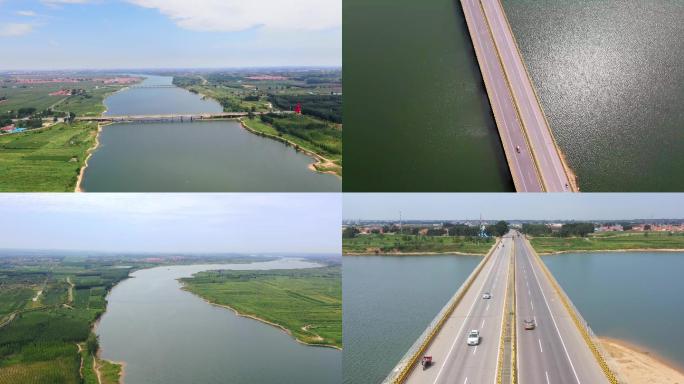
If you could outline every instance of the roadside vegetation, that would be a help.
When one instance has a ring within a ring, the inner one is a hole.
[[[0,271],[0,307],[2,311],[0,323],[0,384],[29,383],[59,383],[90,384],[98,383],[92,362],[96,358],[98,347],[97,338],[92,332],[93,323],[104,313],[106,305],[105,297],[109,289],[129,274],[130,268],[114,268],[110,266],[95,266],[91,263],[70,262],[57,265],[45,263],[28,266],[3,265]],[[103,362],[102,376],[109,379],[103,383],[119,383],[120,366]]]
[[[437,236],[415,235],[389,234],[370,234],[366,235],[362,235],[352,238],[343,238],[343,254],[395,254],[410,253],[414,254],[421,253],[443,253],[486,254],[494,243],[494,238],[484,238],[461,236]]]
[[[432,225],[417,225],[413,224],[400,226],[395,223],[385,224],[353,225],[345,227],[342,234],[343,242],[343,254],[349,255],[416,254],[434,254],[452,254],[456,253],[471,254],[486,254],[495,242],[495,237],[500,237],[508,232],[509,226],[506,221],[500,221],[495,224],[486,226],[483,233],[480,226],[463,224],[447,223]]]
[[[59,124],[43,129],[21,133],[0,136],[0,192],[72,192],[75,188],[79,173],[84,164],[89,150],[94,146],[97,133],[97,124],[93,123],[78,122],[71,124]]]
[[[337,265],[318,268],[290,270],[248,271],[232,271],[228,270],[201,272],[190,278],[182,279],[185,289],[213,303],[230,307],[243,315],[255,317],[282,327],[298,340],[308,344],[342,347],[342,312],[341,267]]]
[[[585,236],[570,236],[566,237],[550,236],[535,236],[530,239],[533,248],[539,253],[549,253],[583,251],[617,250],[668,249],[680,249],[684,250],[684,234],[679,233],[661,232],[621,232],[617,233],[611,233],[593,234]]]

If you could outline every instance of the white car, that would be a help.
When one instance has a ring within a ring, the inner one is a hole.
[[[491,299],[491,294],[489,292],[485,292],[482,296],[483,299]]]
[[[479,345],[480,341],[480,337],[479,332],[478,330],[471,330],[468,336],[467,340],[467,344],[470,346],[474,346]]]

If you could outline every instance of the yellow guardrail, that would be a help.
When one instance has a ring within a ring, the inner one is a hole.
[[[534,258],[549,280],[561,299],[561,301],[573,320],[574,323],[592,352],[594,356],[609,382],[612,384],[619,384],[617,377],[608,365],[605,359],[594,341],[589,334],[586,326],[584,326],[579,316],[576,312],[573,305],[569,303],[569,299],[549,270],[535,251],[528,246],[535,256]]]
[[[510,310],[515,308],[510,308],[509,295],[509,290],[512,282],[511,277],[512,271],[509,264],[508,279],[508,283],[506,287],[504,303],[504,310],[500,340],[499,347],[499,352],[497,366],[497,384],[502,384],[503,374],[503,367],[505,347],[505,340],[507,333],[507,326],[510,326],[509,320],[510,316]],[[509,254],[514,254],[513,250],[509,247]]]
[[[459,304],[465,294],[470,288],[477,277],[488,261],[500,242],[499,238],[495,243],[480,263],[462,286],[457,293],[457,297],[455,297],[447,310],[443,315],[408,361],[403,367],[398,375],[391,382],[395,384],[403,383],[423,355],[427,348],[431,343],[435,336],[441,329],[443,325],[451,314]]]
[[[511,357],[511,384],[517,384],[517,313],[514,313],[512,319],[512,323],[511,327],[512,331],[511,350],[512,350]],[[514,312],[517,307],[516,294],[517,294],[515,281],[516,277],[515,272],[516,265],[515,264],[515,252],[513,252],[512,268],[513,274],[513,308]],[[515,251],[515,241],[513,241],[513,248]]]

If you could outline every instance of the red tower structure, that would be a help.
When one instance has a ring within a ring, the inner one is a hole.
[[[295,113],[299,115],[303,114],[302,113],[302,107],[300,103],[299,103],[295,106],[294,111]]]

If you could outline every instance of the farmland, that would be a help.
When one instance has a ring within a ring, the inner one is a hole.
[[[117,268],[107,263],[59,261],[52,260],[51,262],[32,265],[4,263],[0,269],[0,304],[2,320],[0,330],[0,384],[21,383],[97,383],[92,363],[93,359],[100,361],[99,366],[107,368],[109,380],[104,383],[118,383],[119,366],[106,363],[92,356],[97,354],[97,343],[87,343],[88,338],[97,340],[91,330],[94,323],[104,312],[106,306],[105,295],[116,283],[127,277],[132,268]],[[83,360],[83,371],[79,370]],[[91,344],[91,349],[87,348],[86,344]]]
[[[199,273],[190,278],[182,279],[185,289],[213,303],[230,307],[243,315],[252,316],[283,327],[299,341],[309,344],[342,347],[342,317],[341,266],[336,265],[319,268],[292,270],[240,271],[212,271]]]
[[[80,170],[84,165],[88,150],[94,146],[97,132],[97,125],[93,123],[83,123],[65,124],[61,123],[47,128],[16,134],[0,136],[0,192],[70,192],[74,190]]]

